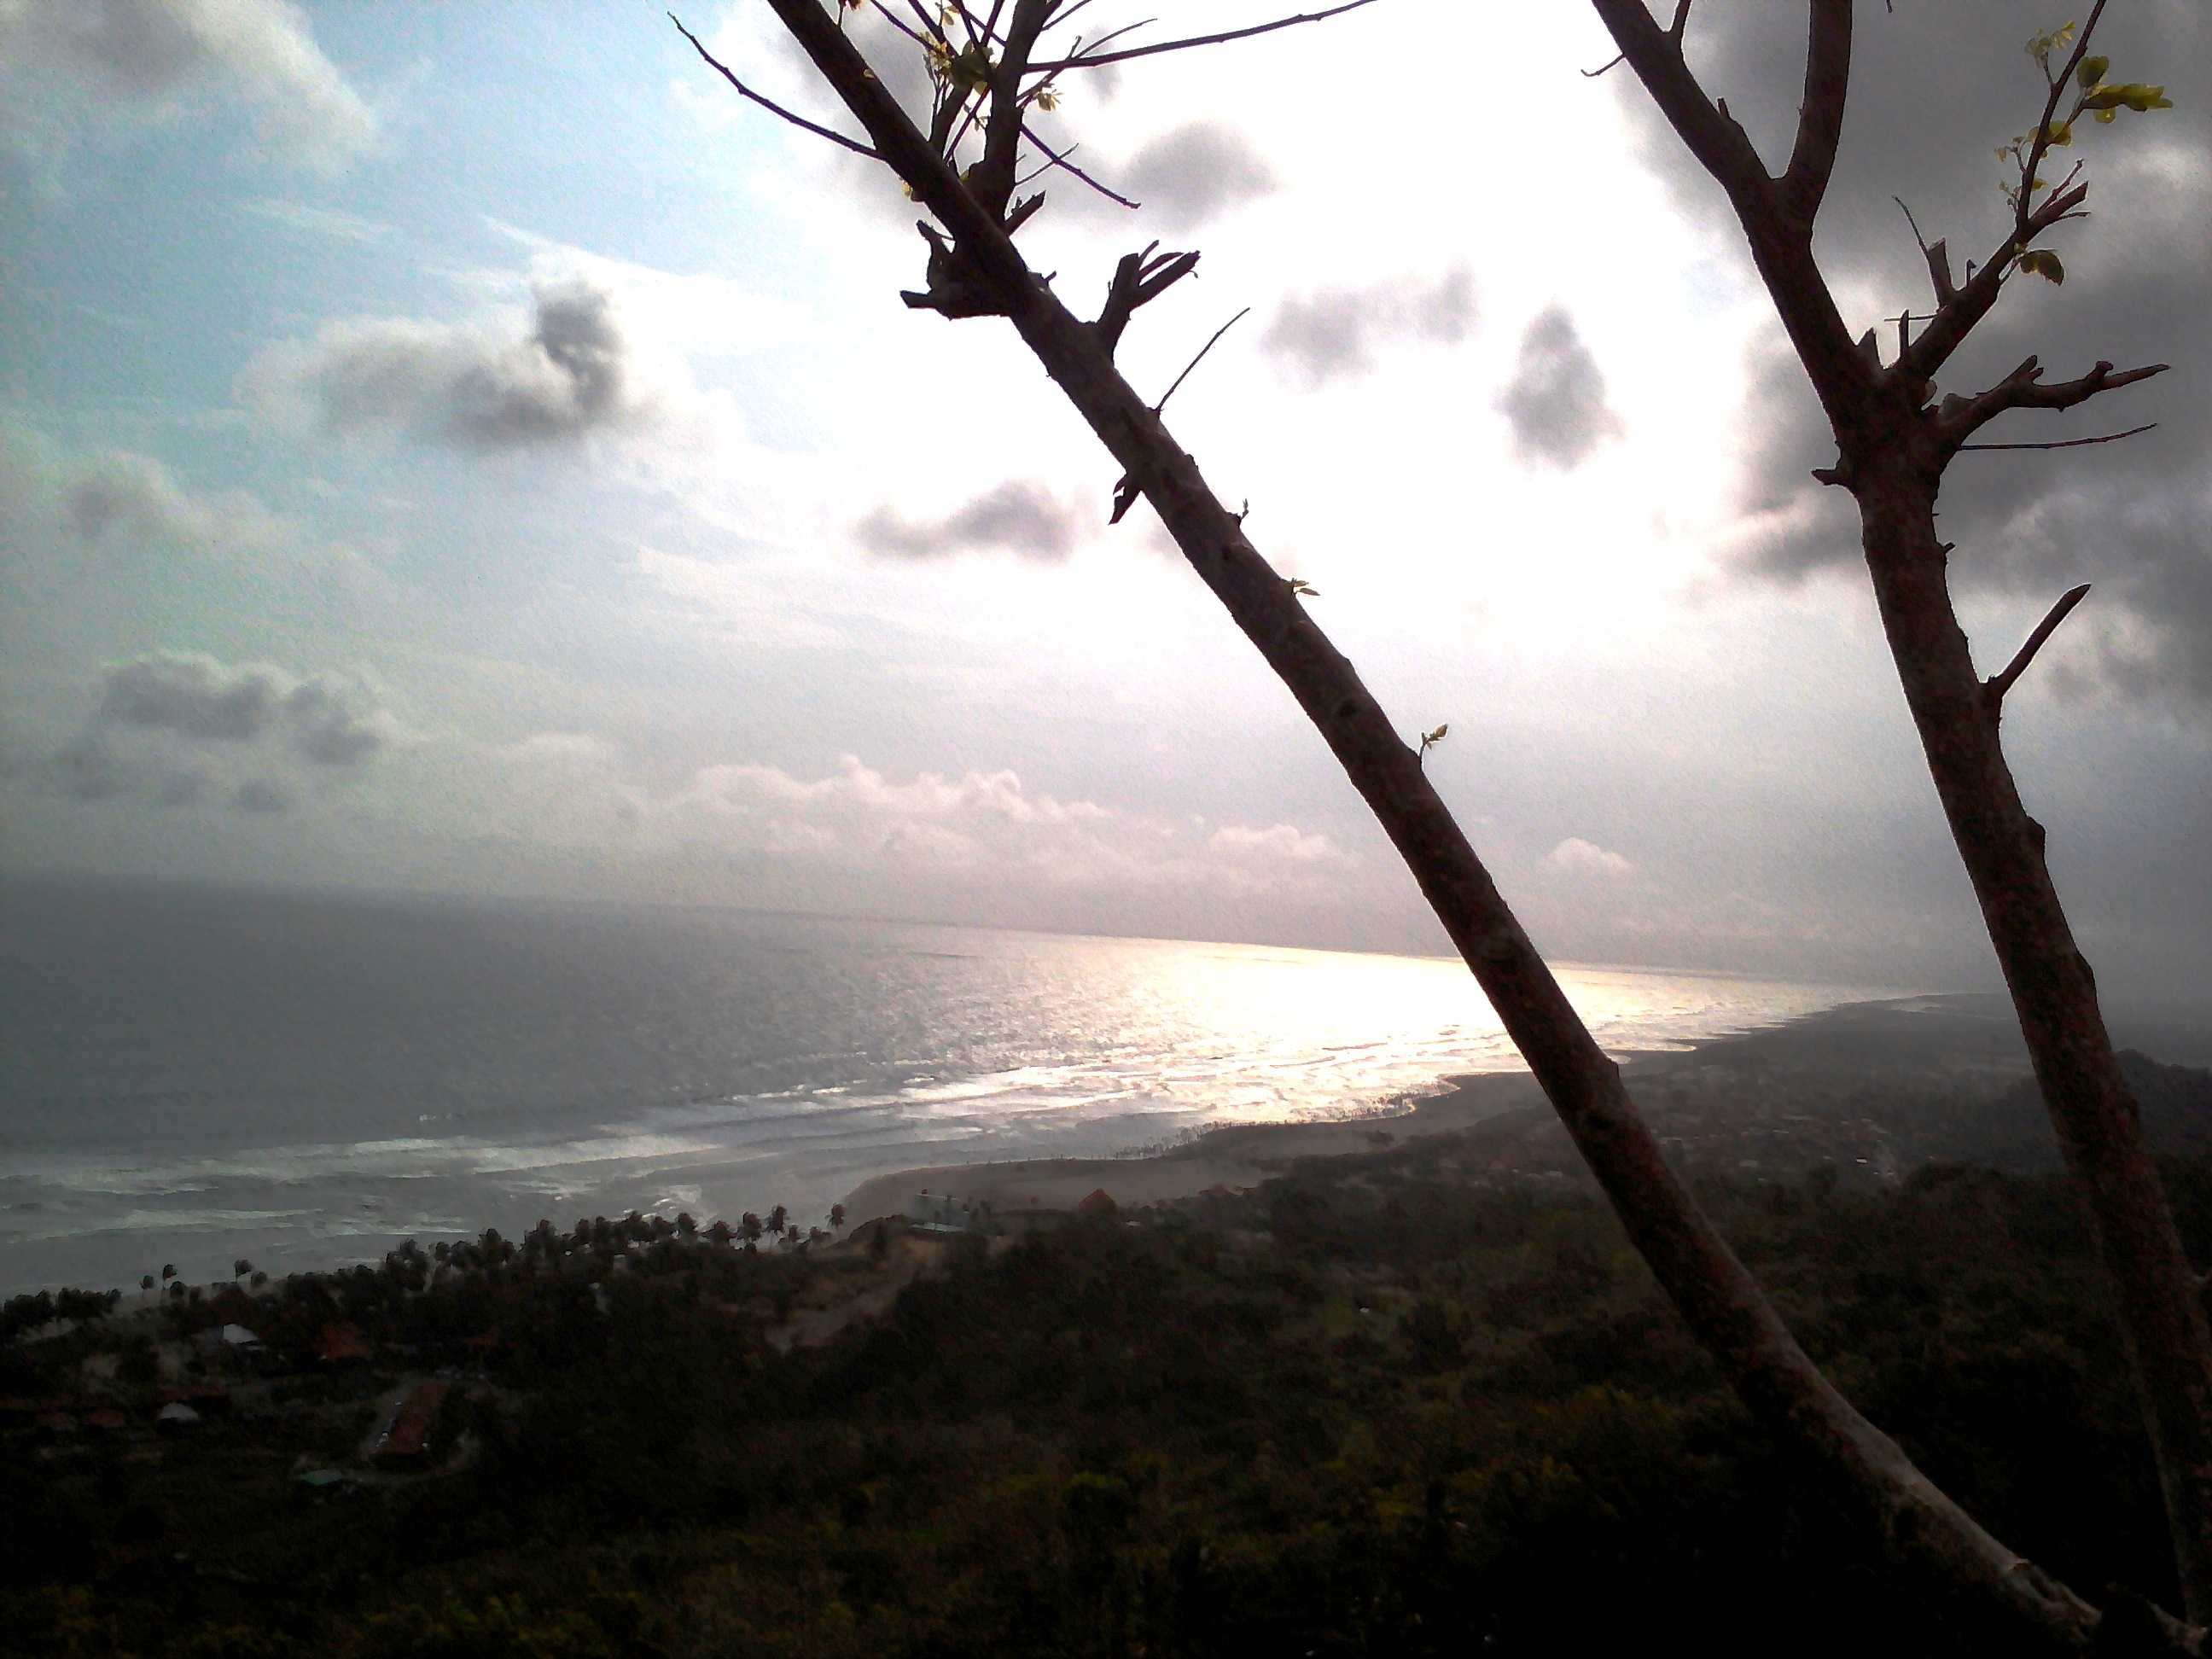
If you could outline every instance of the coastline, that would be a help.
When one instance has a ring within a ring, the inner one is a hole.
[[[995,1211],[1072,1209],[1094,1190],[1103,1190],[1119,1204],[1148,1204],[1191,1198],[1216,1186],[1255,1187],[1298,1159],[1362,1152],[1470,1127],[1514,1113],[1548,1121],[1548,1104],[1532,1075],[1523,1069],[1447,1078],[1437,1093],[1407,1101],[1402,1109],[1347,1120],[1222,1126],[1158,1152],[1122,1158],[1043,1158],[923,1166],[879,1175],[856,1184],[842,1201],[852,1224],[901,1213],[921,1194],[988,1204]],[[1621,1061],[1630,1084],[1723,1072],[1735,1077],[1779,1069],[1823,1073],[1833,1083],[1932,1072],[2027,1074],[2025,1048],[2000,999],[1973,994],[1945,994],[1845,1003],[1775,1025],[1703,1040],[1686,1049],[1631,1054]]]

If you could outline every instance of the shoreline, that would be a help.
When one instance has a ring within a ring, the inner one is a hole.
[[[1123,1158],[1050,1158],[919,1166],[875,1176],[856,1184],[842,1200],[849,1225],[899,1213],[919,1196],[987,1203],[996,1212],[1073,1209],[1093,1191],[1103,1190],[1120,1205],[1141,1205],[1192,1198],[1218,1185],[1234,1188],[1255,1187],[1300,1158],[1358,1153],[1471,1127],[1548,1103],[1531,1073],[1525,1069],[1447,1077],[1435,1093],[1405,1100],[1400,1109],[1340,1120],[1215,1127],[1163,1151]],[[1685,1049],[1632,1052],[1620,1061],[1630,1083],[1717,1066],[1753,1071],[1778,1066],[1870,1074],[1963,1067],[2027,1072],[2024,1047],[2000,999],[1983,993],[1922,994],[1842,1004],[1773,1025],[1701,1040]]]

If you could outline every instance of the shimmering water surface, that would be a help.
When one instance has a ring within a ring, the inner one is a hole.
[[[0,1286],[127,1284],[172,1261],[190,1278],[224,1277],[239,1253],[274,1271],[374,1256],[398,1240],[658,1207],[711,1216],[787,1203],[805,1222],[865,1176],[918,1164],[1132,1152],[1212,1124],[1367,1112],[1437,1087],[1449,1076],[1519,1065],[1462,966],[1447,960],[1214,944],[1076,937],[722,911],[471,904],[458,902],[9,882],[0,896]],[[1601,1042],[1614,1053],[1667,1048],[1801,1015],[1881,990],[1641,970],[1565,969],[1561,978]]]

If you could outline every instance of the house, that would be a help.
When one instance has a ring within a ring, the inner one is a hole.
[[[432,1437],[451,1389],[445,1382],[429,1381],[416,1385],[398,1404],[370,1453],[375,1462],[390,1467],[418,1467],[428,1461]]]
[[[187,1432],[198,1427],[202,1421],[201,1414],[190,1405],[178,1401],[161,1406],[155,1416],[155,1427],[158,1433],[173,1436]]]
[[[313,1344],[316,1359],[325,1367],[337,1369],[368,1364],[373,1357],[372,1349],[360,1328],[350,1322],[325,1323]]]
[[[913,1201],[907,1212],[911,1225],[917,1231],[934,1232],[963,1232],[969,1230],[972,1220],[969,1212],[948,1194],[933,1194],[924,1189]]]
[[[1111,1217],[1118,1212],[1119,1206],[1114,1199],[1103,1188],[1095,1189],[1079,1202],[1075,1211],[1079,1216],[1093,1218]]]

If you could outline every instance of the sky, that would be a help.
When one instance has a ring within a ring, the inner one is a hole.
[[[1431,951],[1443,936],[1327,751],[1143,508],[1109,526],[1115,471],[1004,324],[906,311],[924,249],[894,180],[735,96],[651,4],[293,5],[282,0],[0,0],[0,870],[759,908],[1136,934]],[[1808,478],[1834,452],[1721,199],[1650,107],[1587,9],[1385,0],[1327,23],[1078,76],[1045,130],[1136,212],[1054,171],[1022,246],[1079,311],[1095,310],[1118,256],[1151,242],[1203,252],[1198,276],[1139,314],[1119,361],[1155,395],[1225,319],[1250,307],[1169,405],[1169,424],[1409,735],[1449,724],[1425,763],[1540,945],[1559,960],[1725,969],[1931,988],[1988,985],[1995,971],[1875,622],[1848,501]],[[2085,949],[2107,987],[2166,990],[2212,975],[2212,398],[2206,396],[2212,32],[2188,0],[2121,0],[2099,32],[2115,77],[2165,82],[2176,108],[2086,132],[2092,218],[2061,229],[2066,283],[2016,280],[1943,386],[1973,391],[2033,350],[2063,379],[2103,358],[2172,371],[2071,414],[2014,413],[1983,437],[2024,441],[2160,422],[2121,445],[1960,458],[1941,502],[1976,661],[1993,672],[2065,586],[2096,585],[2005,705],[2009,752]],[[2008,0],[1861,5],[1856,79],[1818,249],[1854,330],[1929,300],[1897,196],[1962,259],[1993,248],[2003,224],[1996,149],[2041,108],[2025,40],[2059,16]],[[1773,162],[1786,155],[1802,66],[1798,7],[1707,0],[1692,14],[1691,62]],[[742,77],[811,118],[851,130],[758,0],[678,14]],[[867,14],[849,27],[911,109],[927,94],[913,46]],[[1251,0],[1178,0],[1143,40],[1261,21]]]

